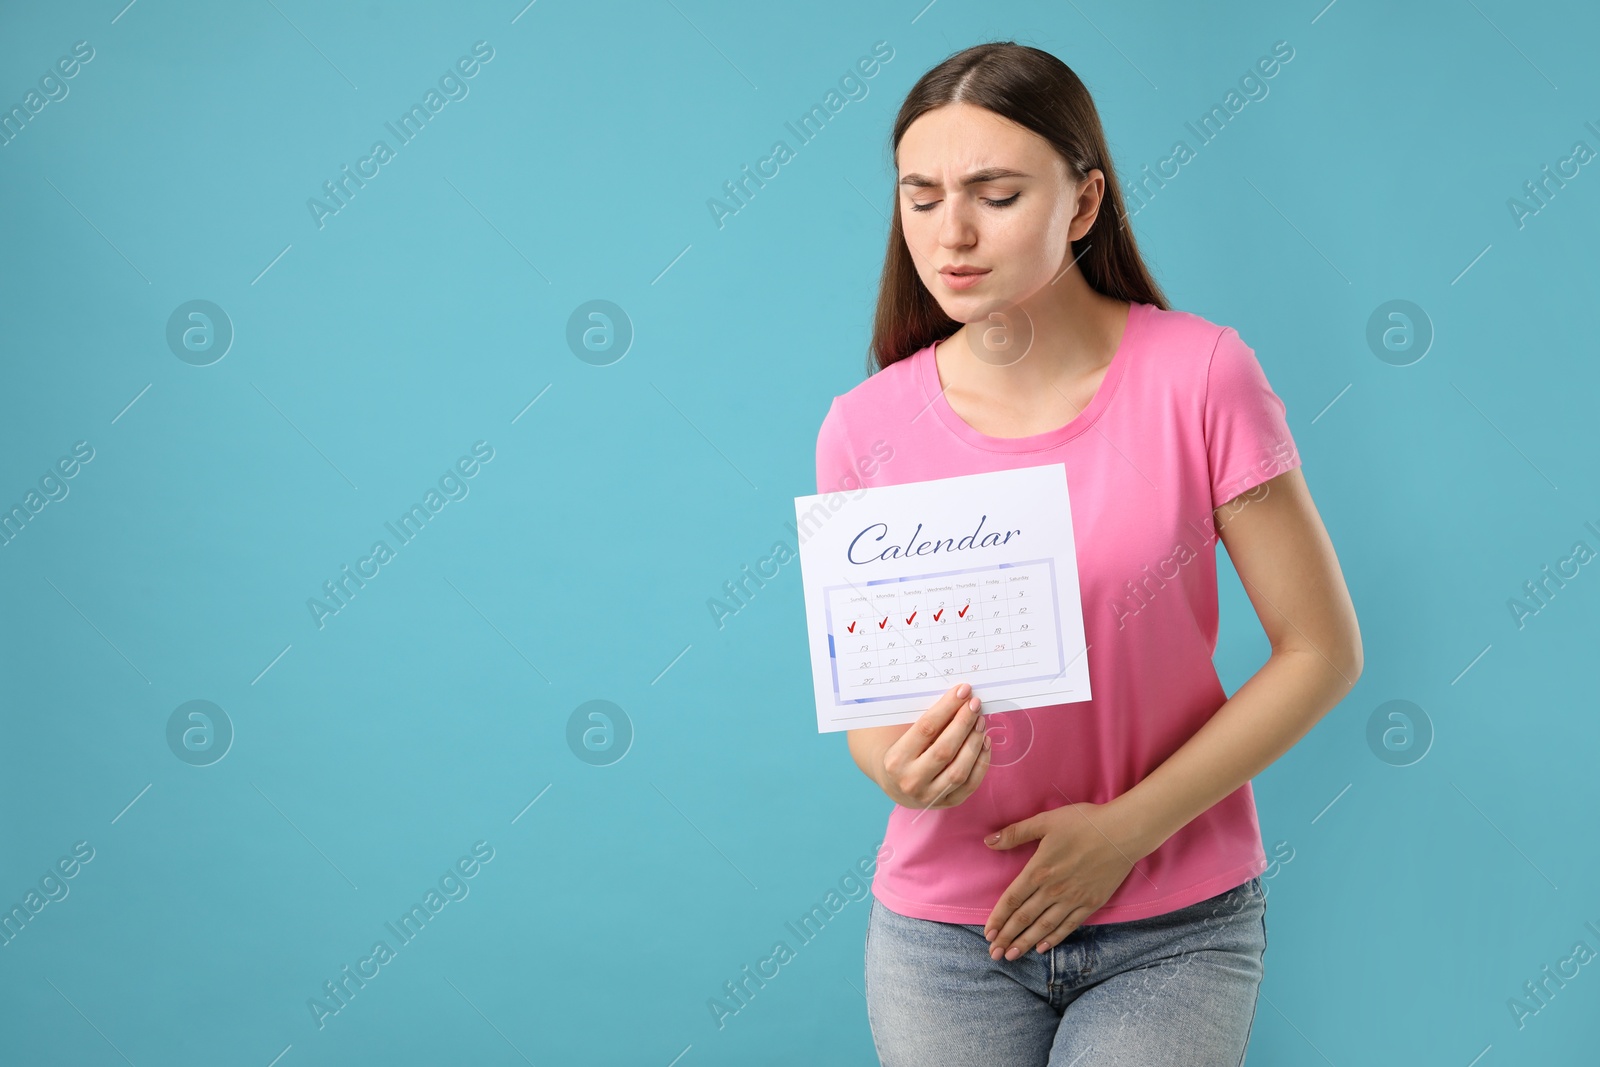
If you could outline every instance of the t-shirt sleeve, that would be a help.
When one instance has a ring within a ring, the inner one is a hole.
[[[819,430],[816,448],[816,492],[820,495],[839,492],[849,478],[853,485],[854,466],[841,406],[837,396],[832,402]]]
[[[1220,506],[1242,493],[1302,463],[1287,423],[1285,404],[1272,389],[1253,350],[1232,327],[1226,327],[1216,342],[1208,366],[1203,420],[1213,509]]]

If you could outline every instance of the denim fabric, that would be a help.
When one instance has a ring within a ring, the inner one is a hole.
[[[1241,1067],[1264,973],[1266,901],[1259,876],[1226,892],[1172,912],[1139,920],[1081,926],[1043,956],[1030,947],[1018,960],[991,960],[981,924],[955,924],[902,916],[873,898],[866,934],[865,987],[871,1032],[882,1067]]]

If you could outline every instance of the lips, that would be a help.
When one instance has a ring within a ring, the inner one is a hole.
[[[980,284],[990,271],[985,269],[965,268],[947,268],[940,271],[940,275],[946,287],[957,291],[969,289]]]

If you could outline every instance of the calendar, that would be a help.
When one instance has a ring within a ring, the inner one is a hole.
[[[1063,651],[1056,622],[1058,609],[1053,560],[1044,559],[924,576],[874,580],[863,586],[833,586],[828,591],[828,629],[832,646],[834,696],[839,701],[869,701],[908,695],[932,698],[963,679],[977,688],[999,671],[1015,676],[1020,668],[1035,668],[1028,681],[1041,681],[1058,676],[1063,666]]]
[[[1057,464],[796,498],[801,567],[820,732],[911,722],[955,683],[968,681],[988,712],[1062,704],[1091,699],[1065,467]]]

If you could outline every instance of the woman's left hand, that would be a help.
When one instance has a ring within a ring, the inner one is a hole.
[[[1127,878],[1135,862],[1147,853],[1136,844],[1127,813],[1113,802],[1107,804],[1077,803],[1046,811],[1005,827],[984,841],[993,849],[1007,849],[1037,839],[1038,847],[1022,871],[1002,895],[985,924],[985,937],[991,941],[990,957],[1017,959],[1032,946],[1044,953],[1059,944],[1086,918],[1098,910]]]

